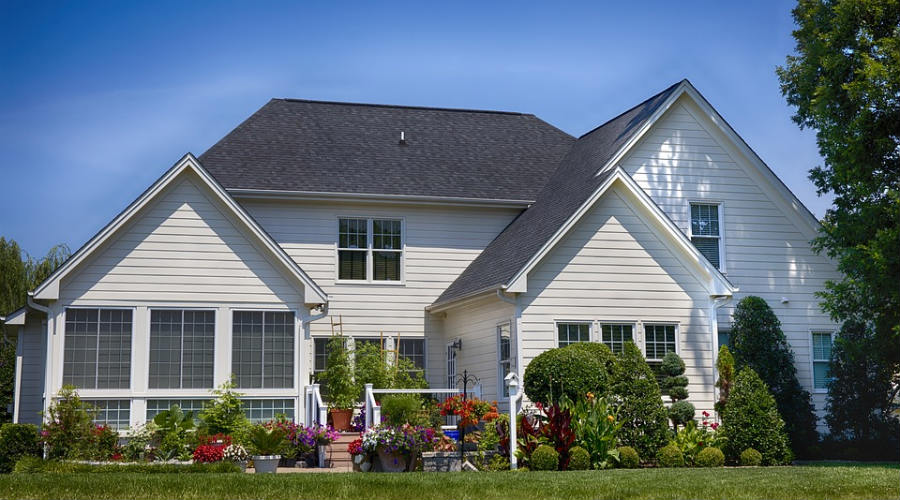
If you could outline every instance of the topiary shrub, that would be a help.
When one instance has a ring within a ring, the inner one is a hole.
[[[791,446],[803,455],[807,447],[816,444],[819,438],[816,429],[816,418],[814,414],[809,392],[803,389],[799,382],[793,353],[782,330],[780,321],[764,299],[754,296],[749,296],[740,300],[735,309],[731,335],[735,365],[738,370],[747,367],[752,368],[766,385],[776,401],[778,411],[785,423],[785,430],[789,437]]]
[[[557,451],[550,446],[546,445],[539,445],[532,454],[529,460],[529,465],[532,470],[541,471],[556,471],[559,466],[559,455]]]
[[[637,452],[631,447],[627,446],[624,446],[617,448],[619,453],[619,461],[618,463],[619,467],[628,469],[637,468],[640,463],[640,458]]]
[[[669,417],[676,429],[679,425],[684,426],[689,422],[693,421],[695,413],[695,409],[694,405],[686,401],[679,401],[672,404],[669,409],[668,412]]]
[[[792,458],[782,419],[778,412],[775,401],[765,384],[751,368],[743,368],[738,374],[723,414],[721,431],[727,438],[724,444],[724,451],[730,460],[737,460],[741,452],[749,447],[759,451],[762,456],[762,463],[766,465],[786,464]]]
[[[670,396],[672,403],[669,412],[669,417],[676,429],[681,425],[685,425],[694,418],[695,410],[694,405],[685,401],[688,397],[688,378],[684,375],[686,367],[684,361],[674,352],[669,352],[664,356],[659,368],[664,377],[661,386],[661,390]]]
[[[713,447],[707,447],[700,451],[695,460],[694,464],[698,467],[720,467],[724,465],[724,459],[725,461],[724,453],[719,448]]]
[[[682,451],[676,446],[672,444],[665,446],[658,451],[657,456],[657,461],[659,466],[668,468],[675,467],[680,467],[684,466],[684,459]]]
[[[761,465],[762,461],[762,456],[759,451],[752,448],[748,448],[743,451],[740,456],[740,465],[745,466],[757,466]]]
[[[573,401],[583,398],[589,391],[599,396],[608,392],[608,364],[603,361],[603,349],[608,350],[605,346],[597,344],[590,348],[587,344],[578,343],[563,348],[551,349],[540,354],[529,363],[524,373],[523,381],[525,393],[531,401],[547,404],[558,402],[561,396],[565,395]]]
[[[623,424],[618,436],[621,445],[633,447],[642,457],[653,457],[656,451],[667,443],[669,439],[668,413],[663,403],[657,380],[637,346],[632,342],[626,342],[623,353],[618,356],[613,375],[612,391],[619,401],[616,406],[617,417]]]
[[[591,458],[587,450],[579,446],[575,446],[569,450],[569,459],[568,470],[591,470]]]
[[[5,423],[0,428],[0,472],[5,473],[12,472],[16,462],[21,458],[27,456],[32,456],[37,457],[41,455],[40,439],[37,427],[32,424],[21,424]]]

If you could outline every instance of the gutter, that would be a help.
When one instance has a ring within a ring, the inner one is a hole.
[[[408,195],[338,192],[274,190],[237,188],[231,188],[226,191],[235,198],[248,199],[268,199],[321,201],[322,200],[352,200],[369,202],[392,203],[400,203],[477,206],[517,208],[524,209],[533,204],[535,200],[501,199],[462,197],[451,197],[420,195]]]

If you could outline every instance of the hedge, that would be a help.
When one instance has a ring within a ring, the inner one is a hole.
[[[196,463],[188,464],[158,463],[131,463],[125,464],[107,463],[95,465],[68,461],[44,460],[34,457],[25,457],[17,462],[13,471],[14,474],[53,473],[122,473],[122,472],[147,474],[162,473],[238,473],[243,472],[239,466],[230,462],[219,462],[207,464]]]

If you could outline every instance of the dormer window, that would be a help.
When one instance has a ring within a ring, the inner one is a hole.
[[[690,203],[690,234],[691,240],[695,247],[719,270],[725,269],[722,257],[722,235],[721,230],[722,226],[720,205],[712,203]]]
[[[403,253],[402,219],[339,218],[338,237],[338,281],[393,282],[401,282],[401,265]]]

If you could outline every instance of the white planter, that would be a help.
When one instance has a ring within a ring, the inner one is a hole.
[[[254,456],[252,457],[254,464],[255,473],[262,474],[275,474],[281,457],[280,455],[269,455],[267,456]]]

